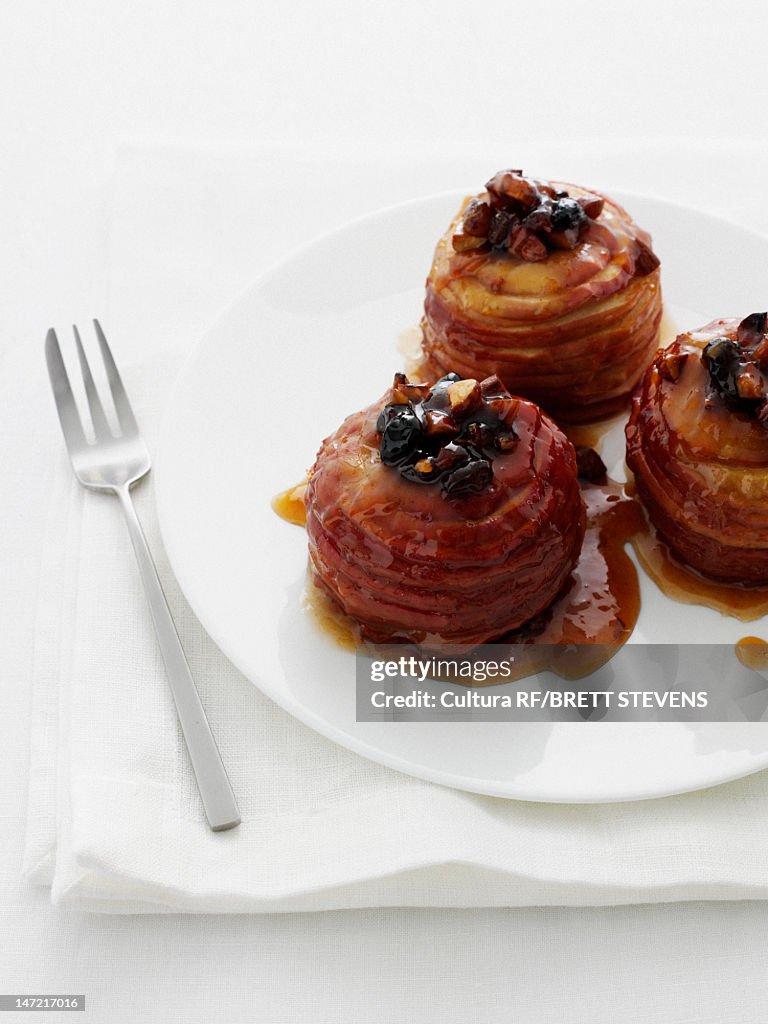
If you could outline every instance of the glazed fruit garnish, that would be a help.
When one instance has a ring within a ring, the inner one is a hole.
[[[497,376],[492,376],[481,382],[450,372],[431,385],[411,383],[403,373],[396,373],[389,400],[379,415],[376,426],[380,439],[379,447],[382,463],[396,468],[404,479],[418,483],[440,484],[443,494],[452,499],[481,494],[493,479],[493,456],[513,449],[518,441],[515,430],[505,421],[515,402]]]
[[[712,394],[720,396],[729,407],[755,417],[768,429],[768,340],[766,336],[767,312],[749,314],[738,326],[736,338],[718,337],[708,343],[702,352],[702,361],[707,369]]]
[[[604,198],[591,193],[583,193],[575,197],[549,183],[524,176],[521,170],[506,170],[499,172],[486,183],[486,196],[473,198],[466,207],[460,228],[452,237],[453,249],[458,252],[487,249],[508,253],[528,262],[545,260],[550,250],[572,250],[579,244],[592,222],[599,218],[604,206]],[[635,271],[638,276],[648,275],[659,266],[659,260],[648,246],[639,240]]]

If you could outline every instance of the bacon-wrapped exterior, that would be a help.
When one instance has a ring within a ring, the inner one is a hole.
[[[703,574],[721,580],[744,583],[768,583],[768,431],[764,423],[768,422],[766,374],[768,350],[762,330],[754,331],[756,319],[764,331],[766,315],[755,314],[740,323],[737,319],[718,319],[699,329],[679,336],[671,347],[657,354],[634,397],[627,429],[627,462],[635,477],[638,494],[657,530],[680,559]]]
[[[537,406],[523,399],[510,397],[497,380],[460,382],[454,390],[455,408],[437,408],[458,376],[450,375],[434,386],[406,386],[430,401],[408,403],[395,386],[380,402],[347,418],[322,445],[310,474],[306,497],[309,549],[313,579],[361,627],[362,636],[375,641],[477,644],[497,638],[543,611],[562,590],[578,558],[585,527],[585,513],[576,474],[574,449],[566,437]],[[408,455],[398,448],[413,412],[428,433],[411,442],[425,449]],[[388,424],[399,415],[395,429]]]
[[[557,419],[574,423],[601,417],[621,408],[657,348],[662,311],[658,260],[652,252],[650,236],[636,225],[629,214],[612,200],[574,185],[510,178],[513,185],[529,181],[539,194],[525,201],[540,204],[529,211],[514,197],[503,210],[493,182],[518,172],[502,172],[489,182],[490,190],[467,200],[438,244],[428,278],[422,327],[426,375],[437,376],[450,368],[469,377],[496,373],[512,392],[532,399]],[[559,208],[588,211],[572,229],[557,231]],[[504,235],[507,222],[498,220],[509,216],[513,227]],[[485,229],[486,235],[466,234]]]

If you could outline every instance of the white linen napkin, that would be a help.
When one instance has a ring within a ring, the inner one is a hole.
[[[585,806],[539,805],[477,796],[422,782],[367,761],[309,731],[266,698],[225,660],[191,614],[165,562],[154,513],[151,478],[136,490],[137,503],[182,639],[243,811],[243,824],[232,832],[212,834],[206,826],[118,505],[109,497],[83,492],[75,483],[60,441],[50,439],[49,526],[43,548],[37,619],[28,826],[24,870],[32,880],[51,886],[53,900],[97,911],[265,912],[379,906],[491,906],[612,904],[690,899],[744,899],[768,897],[768,771],[704,792],[647,802]],[[129,342],[138,363],[125,369],[125,382],[151,449],[156,449],[159,417],[182,352],[179,347],[153,352],[196,332],[266,264],[306,236],[373,206],[429,191],[472,184],[510,156],[446,164],[435,158],[381,162],[314,158],[260,151],[137,148],[124,151],[119,161],[112,238],[112,290],[107,328],[119,361],[125,365]],[[703,150],[649,147],[639,175],[632,145],[604,144],[598,152],[563,155],[539,145],[525,164],[597,185],[612,183],[722,208],[756,227],[752,213],[768,158],[761,149],[742,155],[739,169]],[[743,195],[743,161],[754,161],[755,197]],[[33,401],[51,403],[41,368]],[[699,191],[691,195],[685,184],[695,171]]]

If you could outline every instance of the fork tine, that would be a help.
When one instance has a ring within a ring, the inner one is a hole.
[[[45,347],[47,366],[59,417],[66,442],[69,448],[87,444],[82,425],[72,391],[55,330],[51,327],[47,334]]]
[[[77,326],[73,324],[73,328],[82,376],[96,439],[100,440],[111,435],[111,431],[105,415],[104,410],[95,385]]]
[[[138,433],[138,427],[127,395],[105,336],[98,319],[94,319],[93,323],[97,336],[119,422],[124,434],[131,432]]]

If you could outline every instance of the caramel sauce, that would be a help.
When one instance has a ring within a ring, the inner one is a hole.
[[[628,497],[620,484],[610,481],[604,485],[586,484],[581,488],[587,512],[587,528],[580,556],[568,586],[546,611],[524,627],[495,642],[529,646],[530,655],[518,659],[518,671],[504,682],[549,669],[564,678],[575,679],[589,674],[604,664],[631,635],[640,611],[640,593],[636,570],[624,549],[627,542],[646,523],[639,505]],[[359,625],[342,611],[322,588],[315,585],[310,572],[302,604],[321,629],[345,649],[352,650],[363,643]],[[293,523],[303,523],[296,506],[304,510],[303,498],[306,483],[280,493],[271,505],[277,514]],[[556,644],[561,646],[559,653],[551,650]]]
[[[354,652],[363,642],[359,625],[350,617],[344,613],[337,603],[320,587],[314,584],[311,569],[308,569],[306,585],[302,595],[302,606],[325,634],[344,649]]]
[[[271,504],[273,509],[279,517],[294,525],[305,526],[306,522],[306,510],[304,500],[307,484],[307,479],[300,484],[289,488],[274,497]]]
[[[646,523],[640,506],[628,497],[620,484],[610,481],[603,485],[589,484],[581,486],[587,512],[587,528],[580,556],[568,587],[542,616],[504,638],[502,642],[531,644],[530,656],[519,661],[520,671],[512,678],[520,678],[534,672],[549,670],[566,679],[578,679],[590,674],[606,663],[629,638],[637,621],[640,609],[640,591],[636,570],[624,546]]]
[[[546,614],[547,621],[542,630],[536,633],[535,642],[546,644],[623,644],[632,633],[640,611],[640,592],[636,570],[625,549],[626,544],[646,523],[639,504],[627,497],[622,486],[612,481],[602,485],[588,484],[581,486],[587,512],[587,528],[580,556],[573,573],[571,585],[550,607]]]
[[[768,586],[750,585],[722,582],[707,578],[678,561],[651,525],[647,524],[631,538],[632,545],[643,568],[667,597],[684,603],[704,605],[745,622],[752,621],[768,613]]]
[[[310,574],[302,595],[302,605],[325,633],[343,648],[352,651],[361,643],[360,629],[357,623],[344,613],[325,591],[314,585]],[[300,483],[281,492],[272,499],[271,506],[274,512],[282,519],[291,524],[304,527],[306,523],[305,495],[307,486],[307,479]]]
[[[735,652],[739,661],[748,668],[758,671],[768,669],[768,642],[755,636],[747,636],[736,642]]]

